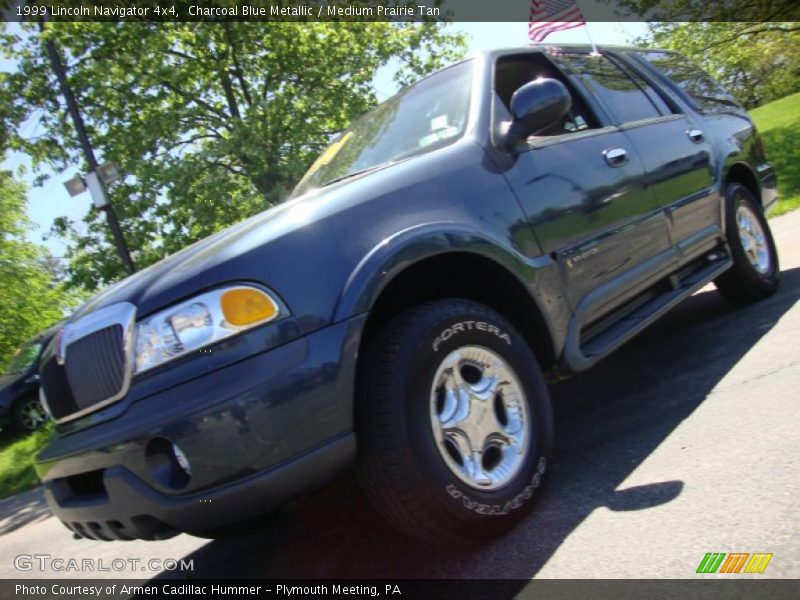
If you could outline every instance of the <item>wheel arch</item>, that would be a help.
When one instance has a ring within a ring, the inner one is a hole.
[[[736,162],[727,168],[723,182],[723,198],[726,188],[732,183],[739,183],[749,190],[757,200],[763,210],[763,201],[759,181],[753,169],[747,164],[743,162]]]
[[[484,235],[462,227],[451,226],[434,228],[421,226],[398,239],[385,241],[364,259],[349,280],[336,309],[336,321],[359,313],[368,313],[360,336],[359,347],[386,321],[403,310],[421,302],[449,297],[470,299],[485,304],[508,319],[528,341],[544,370],[555,363],[559,347],[553,331],[552,316],[548,319],[534,294],[536,274],[543,273],[544,287],[551,284],[556,267],[548,257],[530,262]]]

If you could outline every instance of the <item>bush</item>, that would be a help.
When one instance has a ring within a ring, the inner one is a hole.
[[[0,492],[0,498],[5,498],[37,486],[40,483],[33,466],[36,454],[46,445],[53,433],[53,426],[49,424],[31,434],[6,434],[0,445]]]

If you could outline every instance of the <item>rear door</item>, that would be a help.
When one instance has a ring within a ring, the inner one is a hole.
[[[652,191],[659,206],[664,209],[669,227],[669,234],[680,260],[684,262],[716,245],[721,235],[720,224],[719,195],[715,185],[712,148],[707,139],[701,120],[682,111],[679,104],[658,89],[634,64],[613,53],[605,52],[601,58],[588,55],[566,55],[569,67],[584,83],[601,102],[607,115],[626,135],[645,166],[644,185]],[[618,81],[633,82],[641,95],[646,96],[656,112],[636,109],[630,102],[631,94]]]
[[[522,204],[532,228],[543,250],[559,263],[572,307],[582,309],[584,319],[590,320],[623,302],[647,281],[674,263],[674,255],[670,247],[664,213],[646,182],[645,167],[627,134],[598,112],[590,97],[580,91],[578,85],[557,68],[553,58],[540,53],[531,54],[503,57],[495,67],[495,92],[506,108],[514,90],[537,77],[554,77],[565,83],[573,95],[573,111],[546,136],[531,138],[506,175]],[[654,110],[644,94],[631,83],[627,85],[633,98]]]

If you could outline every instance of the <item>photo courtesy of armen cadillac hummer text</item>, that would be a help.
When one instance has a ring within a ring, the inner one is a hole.
[[[40,358],[41,397],[56,424],[56,435],[36,460],[49,506],[75,536],[97,540],[162,539],[180,532],[216,537],[354,469],[365,493],[385,519],[405,534],[437,544],[475,543],[502,535],[533,509],[552,463],[553,419],[547,381],[592,367],[710,281],[733,304],[753,303],[775,292],[779,284],[778,256],[765,215],[777,200],[775,176],[753,123],[743,108],[702,71],[677,53],[638,48],[534,45],[525,48],[486,52],[432,74],[360,117],[319,156],[285,202],[191,246],[106,289],[85,303],[53,336]]]

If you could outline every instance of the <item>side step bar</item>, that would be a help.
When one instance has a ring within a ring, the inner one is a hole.
[[[562,364],[568,371],[577,372],[585,370],[618,348],[683,300],[716,278],[733,265],[726,252],[714,251],[693,264],[667,277],[627,304],[589,327],[581,321],[581,316],[588,313],[588,307],[579,307],[569,326]]]

